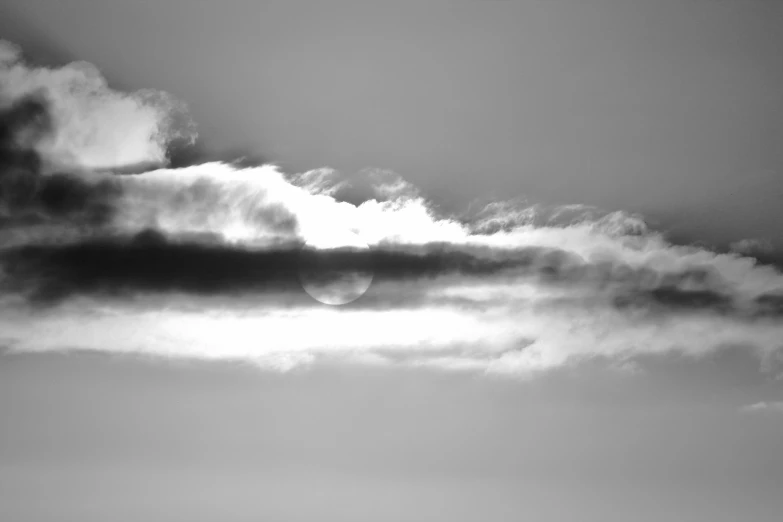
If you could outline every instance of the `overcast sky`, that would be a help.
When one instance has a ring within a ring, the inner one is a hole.
[[[780,264],[783,187],[783,3],[770,0],[621,0],[422,2],[257,2],[57,0],[0,0],[0,41],[0,67],[0,519],[48,521],[517,521],[777,521],[783,508],[783,275]],[[335,259],[361,269],[338,288],[328,276],[303,277],[299,246],[354,243],[366,248]],[[186,103],[199,135],[188,159],[165,169],[168,145],[187,141],[188,118],[177,100]],[[207,162],[245,155],[249,165]],[[352,294],[344,306],[329,306],[341,290]]]

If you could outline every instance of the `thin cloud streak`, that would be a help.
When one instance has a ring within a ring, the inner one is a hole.
[[[747,413],[762,413],[767,412],[772,413],[783,414],[783,401],[774,401],[770,402],[763,401],[744,406],[740,410]]]

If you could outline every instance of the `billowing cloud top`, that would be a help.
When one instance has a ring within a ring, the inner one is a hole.
[[[128,94],[111,89],[99,71],[91,63],[75,62],[59,69],[37,68],[25,64],[17,47],[7,42],[0,42],[0,105],[5,106],[31,96],[39,96],[47,102],[47,114],[52,120],[52,130],[46,138],[35,142],[35,148],[42,156],[63,166],[99,169],[160,165],[165,163],[167,147],[176,141],[192,143],[195,138],[195,127],[188,117],[185,105],[164,92],[150,89]]]
[[[339,173],[327,168],[289,175],[270,165],[248,166],[216,161],[170,169],[166,152],[194,141],[196,135],[183,104],[160,92],[121,93],[111,89],[93,65],[78,63],[54,70],[25,65],[16,47],[3,43],[0,49],[0,325],[4,345],[15,350],[82,349],[185,357],[241,359],[284,370],[321,359],[521,374],[597,357],[623,364],[641,355],[675,352],[697,356],[728,345],[742,345],[766,358],[779,353],[783,344],[783,273],[747,255],[761,243],[747,242],[724,254],[689,245],[673,245],[639,216],[574,205],[547,208],[515,201],[491,202],[464,216],[439,216],[421,193],[397,174],[381,170],[365,171],[363,197],[346,197],[353,185]],[[362,288],[348,305],[322,305],[337,294]]]

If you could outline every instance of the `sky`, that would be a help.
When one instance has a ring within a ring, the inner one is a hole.
[[[783,483],[783,286],[780,200],[783,195],[783,66],[779,59],[783,3],[761,0],[362,3],[358,2],[142,2],[1,0],[0,16],[0,518],[12,520],[601,520],[772,521],[783,508],[776,485]]]

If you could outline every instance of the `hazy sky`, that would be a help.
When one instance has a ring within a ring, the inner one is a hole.
[[[708,244],[760,238],[781,250],[783,175],[783,3],[772,0],[623,0],[420,2],[0,0],[0,39],[19,44],[27,63],[0,44],[0,520],[53,522],[156,521],[598,521],[773,522],[783,511],[783,272],[746,255],[719,253]],[[271,249],[282,239],[331,240],[342,226],[372,248],[374,277],[367,293],[344,307],[321,305],[302,291],[292,251]],[[162,89],[188,103],[204,157],[244,154],[274,162],[280,169],[211,163],[116,176],[127,163],[159,163],[168,141],[157,136],[171,102],[148,105],[143,96],[122,94],[144,88]],[[393,170],[364,175],[374,199],[357,206],[335,201],[339,181],[370,167]],[[428,210],[464,211],[476,199],[487,208],[465,224]],[[529,207],[535,204],[592,205],[626,213],[606,214],[580,206]],[[49,106],[26,96],[40,87],[48,93]],[[663,232],[700,246],[680,247],[656,232]],[[82,59],[98,68],[61,66]]]
[[[696,365],[685,360],[650,365],[646,374],[632,375],[581,368],[579,374],[559,371],[532,381],[500,380],[419,372],[321,370],[281,375],[226,364],[156,363],[81,355],[6,356],[0,366],[0,408],[4,419],[0,442],[0,517],[10,520],[73,521],[197,520],[471,521],[475,520],[606,521],[777,521],[782,507],[778,489],[783,475],[783,413],[743,412],[739,407],[769,392],[780,394],[780,386],[758,376],[757,364],[739,353],[727,353]]]
[[[695,239],[717,241],[762,236],[782,247],[779,231],[783,183],[783,64],[778,53],[783,46],[783,4],[773,0],[645,0],[420,2],[220,2],[173,0],[161,2],[4,0],[0,31],[8,38],[54,57],[89,60],[120,88],[162,88],[189,102],[204,145],[217,150],[239,149],[264,156],[295,172],[329,165],[349,175],[366,166],[393,170],[426,191],[437,202],[457,211],[474,198],[526,197],[532,202],[588,204],[639,212]]]

